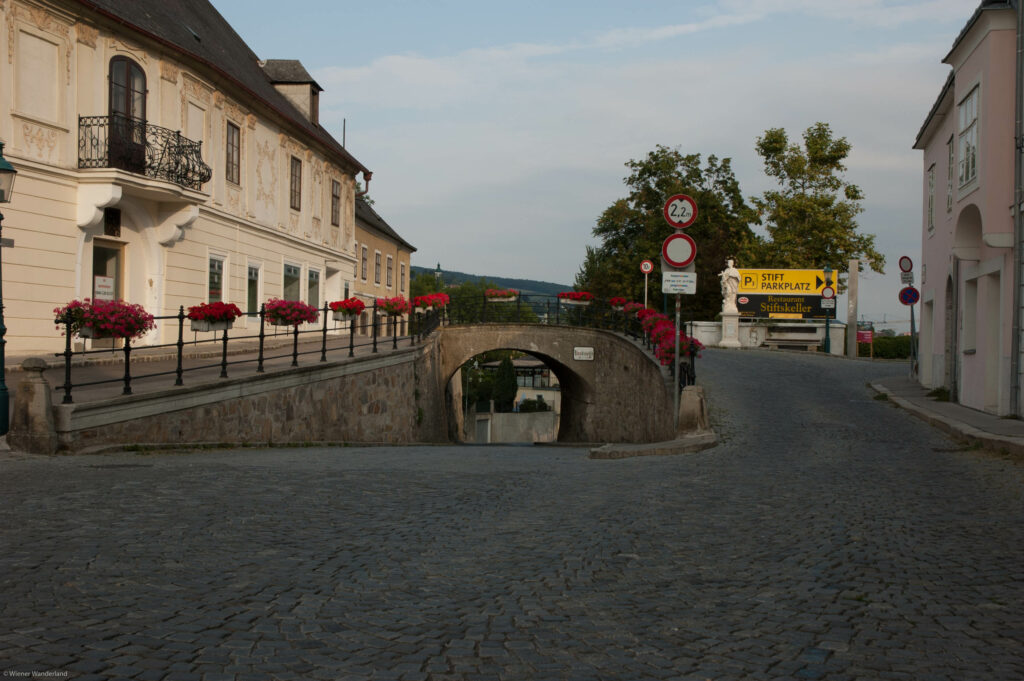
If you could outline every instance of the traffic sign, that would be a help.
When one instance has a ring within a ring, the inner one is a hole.
[[[829,298],[823,297],[820,303],[821,309],[835,309],[836,305],[836,301],[835,298]]]
[[[901,282],[906,285],[910,285],[914,283],[914,276],[912,271],[902,271],[900,276]]]
[[[666,263],[672,267],[679,268],[685,267],[694,261],[696,250],[696,244],[692,238],[681,232],[678,232],[671,235],[664,241],[662,249],[662,255]]]
[[[696,202],[689,196],[682,194],[678,194],[669,198],[664,206],[663,213],[666,220],[669,224],[677,229],[684,229],[693,224],[696,219],[698,210]]]
[[[642,260],[640,267],[642,273],[647,274],[653,272],[654,267],[654,263],[649,260]]]
[[[676,272],[669,271],[663,272],[662,289],[662,293],[673,294],[684,294],[691,295],[696,293],[697,276],[695,272]]]
[[[826,284],[826,276],[823,269],[816,270],[778,269],[739,269],[740,281],[738,287],[738,293],[759,294],[781,294],[820,295]]]
[[[905,305],[913,305],[917,303],[920,297],[919,291],[914,286],[908,286],[899,291],[899,301]]]
[[[835,299],[835,290],[832,286],[827,286],[822,289],[821,294],[822,298],[827,299]]]
[[[901,272],[908,272],[912,271],[913,267],[913,263],[911,259],[907,256],[901,256],[898,261]]]

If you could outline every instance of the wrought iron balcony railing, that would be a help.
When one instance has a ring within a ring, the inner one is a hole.
[[[201,143],[187,139],[178,132],[118,114],[100,116],[79,116],[79,168],[116,168],[171,182],[198,191],[212,176],[211,168],[202,161]]]

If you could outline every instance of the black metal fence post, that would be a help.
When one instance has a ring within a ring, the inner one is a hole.
[[[376,300],[373,305],[372,318],[372,353],[377,353],[378,351],[377,343],[378,337],[378,310]]]
[[[398,333],[399,315],[389,315],[392,320],[393,330],[393,345],[392,349],[396,351],[398,347],[397,342]]]
[[[265,333],[265,304],[261,304],[258,314],[260,325],[259,335],[258,356],[257,373],[264,373],[264,355]]]
[[[124,385],[123,394],[126,395],[132,394],[130,383],[131,383],[130,365],[131,343],[131,338],[124,338]]]
[[[298,358],[298,330],[299,324],[292,324],[293,332],[293,343],[292,360],[291,367],[297,367],[298,365],[297,356]]]
[[[323,312],[324,314],[322,332],[321,362],[327,362],[326,352],[327,354],[327,334],[328,314],[329,308],[327,303],[325,301]]]
[[[350,315],[350,337],[348,357],[354,357],[354,341],[356,330],[356,319],[358,315]]]
[[[225,327],[222,332],[222,353],[220,378],[228,378],[227,365],[228,367],[228,329]]]
[[[176,344],[177,352],[176,375],[175,386],[183,386],[183,350],[184,346],[183,335],[183,327],[185,315],[184,312],[184,306],[179,306],[177,342]]]
[[[65,319],[64,317],[66,339],[64,355],[65,359],[65,381],[63,386],[64,392],[62,403],[67,404],[72,403],[71,390],[72,390],[71,375],[71,363],[73,354],[72,349],[72,322],[69,314]]]

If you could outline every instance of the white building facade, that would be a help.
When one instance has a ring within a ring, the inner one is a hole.
[[[180,307],[221,300],[252,312],[271,297],[302,300],[320,307],[343,296],[355,267],[354,207],[358,176],[368,184],[370,172],[318,125],[319,87],[296,61],[260,61],[206,0],[128,0],[62,1],[0,0],[0,135],[6,159],[19,170],[12,202],[4,207],[3,235],[14,239],[16,247],[4,250],[4,290],[9,354],[63,349],[64,340],[53,324],[53,310],[75,298],[119,298],[141,305],[155,315],[175,315]],[[177,335],[177,325],[164,322],[141,342],[166,342]],[[235,322],[243,327],[259,322],[251,318]]]

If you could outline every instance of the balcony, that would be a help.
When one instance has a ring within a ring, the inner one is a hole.
[[[169,182],[197,191],[212,178],[211,168],[202,161],[201,143],[187,139],[178,132],[118,114],[79,117],[79,168],[114,168]]]

